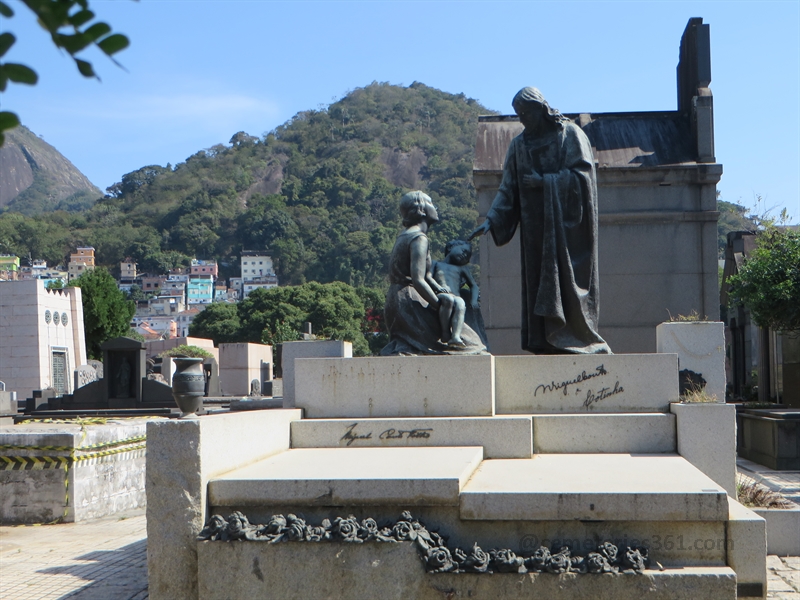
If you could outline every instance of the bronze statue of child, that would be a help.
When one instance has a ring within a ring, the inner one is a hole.
[[[445,261],[436,261],[432,268],[432,279],[436,285],[432,286],[437,295],[440,304],[439,311],[439,317],[442,333],[441,342],[453,345],[464,345],[461,335],[465,321],[466,307],[465,301],[461,296],[461,289],[466,283],[470,292],[470,306],[474,313],[478,311],[479,288],[472,275],[468,266],[472,252],[470,243],[463,240],[452,240],[445,245]]]

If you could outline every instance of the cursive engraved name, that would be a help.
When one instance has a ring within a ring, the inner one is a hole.
[[[401,430],[397,430],[392,428],[386,430],[380,434],[379,439],[384,440],[403,439],[404,437],[407,439],[427,439],[431,437],[432,428],[423,429]]]
[[[346,446],[350,446],[354,442],[358,440],[368,440],[372,439],[372,433],[371,431],[365,434],[356,433],[355,429],[359,423],[354,423],[348,426],[344,435],[340,438],[340,442],[347,440]]]
[[[609,397],[624,392],[624,387],[619,384],[619,381],[616,381],[613,389],[606,387],[599,389],[596,394],[591,391],[593,390],[588,390],[586,398],[583,403],[583,406],[588,409],[593,404],[608,398]]]
[[[540,389],[545,393],[563,389],[563,393],[566,397],[569,386],[597,377],[602,376],[607,374],[603,364],[602,364],[595,368],[595,372],[587,374],[586,371],[582,371],[578,376],[573,379],[560,382],[551,381],[551,384],[540,384],[535,388],[534,395],[535,397]]]

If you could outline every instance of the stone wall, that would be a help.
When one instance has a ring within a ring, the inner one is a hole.
[[[0,428],[0,445],[5,446],[0,463],[0,520],[3,524],[44,523],[55,521],[75,522],[106,516],[145,505],[145,437],[146,419],[126,419],[103,424],[81,425],[49,423],[35,423]]]

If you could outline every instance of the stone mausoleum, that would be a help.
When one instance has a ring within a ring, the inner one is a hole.
[[[0,378],[9,390],[17,391],[19,398],[30,397],[34,390],[55,389],[60,395],[74,392],[73,371],[87,362],[83,322],[83,313],[80,288],[76,287],[49,291],[42,280],[17,281],[0,282]]]
[[[655,326],[675,315],[696,312],[715,321],[719,316],[716,187],[723,171],[714,154],[713,100],[709,86],[711,79],[709,26],[699,18],[691,19],[682,35],[677,72],[677,111],[606,113],[584,113],[567,115],[585,131],[592,145],[597,168],[599,227],[600,333],[615,353],[656,352]],[[517,240],[498,248],[485,236],[481,243],[481,304],[491,351],[495,355],[520,353],[520,260]],[[480,215],[485,217],[501,181],[505,154],[511,140],[523,130],[516,115],[480,117],[474,165],[474,178]]]

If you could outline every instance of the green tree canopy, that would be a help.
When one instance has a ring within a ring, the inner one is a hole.
[[[299,286],[284,286],[267,289],[260,288],[251,292],[246,299],[236,305],[221,303],[210,305],[195,318],[190,328],[191,336],[211,338],[216,342],[245,342],[274,344],[299,339],[304,323],[311,322],[314,333],[323,338],[351,341],[355,355],[366,355],[371,353],[369,340],[375,337],[376,320],[380,321],[378,307],[372,306],[383,302],[382,291],[363,288],[357,289],[340,281],[324,284],[310,282]],[[367,318],[365,299],[370,306],[372,319]]]
[[[138,284],[132,284],[128,293],[128,299],[136,302],[145,301],[153,295],[144,292]]]
[[[135,311],[135,304],[127,299],[125,294],[117,288],[116,282],[109,272],[103,268],[98,268],[85,272],[78,278],[69,283],[70,287],[80,287],[83,307],[85,338],[88,358],[102,359],[101,344],[110,339],[126,335],[130,329],[130,323]]]
[[[242,341],[240,333],[241,327],[237,305],[226,303],[213,303],[207,307],[194,318],[189,328],[190,336],[211,339],[217,344],[222,343],[230,343]]]
[[[730,288],[729,294],[731,305],[743,304],[750,312],[755,323],[759,326],[785,332],[800,331],[800,230],[769,226],[757,234],[755,250],[744,261],[737,274],[729,278]]]
[[[298,286],[285,286],[268,289],[255,289],[239,305],[242,333],[250,342],[260,342],[265,339],[274,339],[277,333],[284,337],[286,327],[299,333],[305,322],[311,322],[313,331],[320,337],[353,342],[353,350],[356,355],[369,355],[369,347],[362,333],[362,327],[365,311],[363,302],[353,287],[342,282],[324,284],[311,282]]]
[[[716,209],[720,212],[717,225],[718,241],[718,258],[724,258],[725,249],[727,245],[727,233],[735,231],[756,231],[758,228],[758,224],[752,215],[748,216],[749,209],[742,205],[718,200]]]

